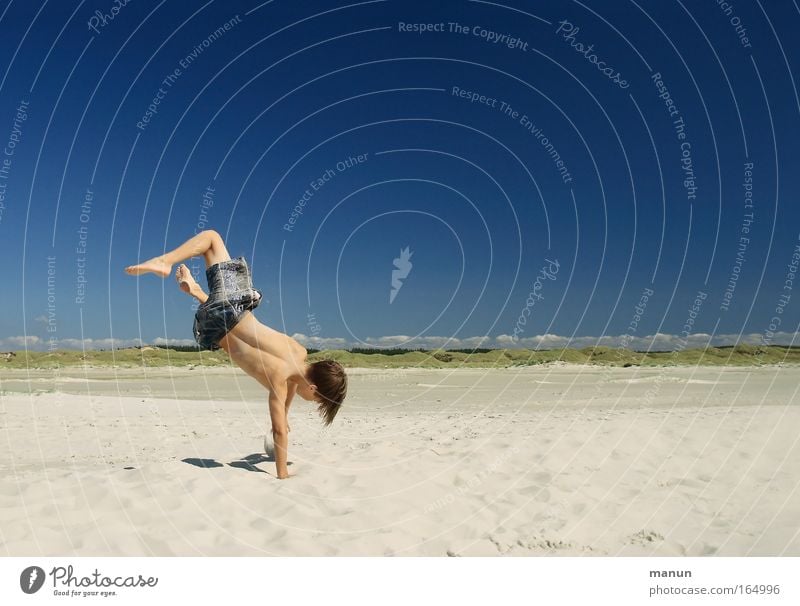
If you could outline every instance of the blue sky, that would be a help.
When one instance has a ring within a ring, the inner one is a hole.
[[[578,2],[242,2],[172,3],[139,0],[128,2],[13,2],[2,5],[0,133],[5,172],[0,171],[0,246],[7,262],[1,302],[0,343],[5,349],[123,345],[135,342],[190,342],[193,309],[171,280],[126,277],[123,266],[161,253],[206,227],[222,232],[232,255],[246,256],[266,300],[256,312],[262,321],[317,346],[582,346],[597,343],[663,348],[743,341],[792,343],[800,320],[800,293],[794,292],[792,263],[800,231],[797,164],[800,109],[795,74],[800,52],[794,33],[800,14],[794,3]],[[391,302],[393,262],[409,246],[411,267]]]

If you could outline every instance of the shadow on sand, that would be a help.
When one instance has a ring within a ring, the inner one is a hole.
[[[268,462],[273,464],[275,461],[274,457],[266,455],[262,453],[255,453],[242,457],[238,460],[228,463],[229,466],[253,472],[268,473],[257,467],[256,464]],[[208,469],[222,467],[225,465],[213,459],[195,458],[186,458],[181,461],[197,467]],[[289,461],[286,465],[293,465]]]

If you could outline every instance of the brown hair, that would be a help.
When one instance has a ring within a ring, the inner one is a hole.
[[[332,423],[346,396],[347,390],[347,376],[343,367],[338,362],[331,360],[323,360],[311,364],[307,370],[306,377],[309,383],[316,385],[319,405],[317,409],[326,426]]]

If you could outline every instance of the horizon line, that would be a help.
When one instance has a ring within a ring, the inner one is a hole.
[[[295,333],[291,336],[307,348],[318,350],[346,350],[361,349],[390,350],[394,349],[419,350],[529,349],[538,351],[558,349],[584,349],[590,347],[607,347],[643,352],[677,351],[715,347],[729,347],[742,344],[761,346],[794,347],[800,333],[794,332],[768,333],[711,334],[705,333],[680,334],[662,333],[641,336],[617,335],[570,337],[553,334],[537,335],[518,339],[510,335],[460,337],[394,335],[351,340],[340,337],[320,337]],[[114,338],[42,338],[35,335],[0,337],[0,351],[115,350],[146,347],[197,347],[195,339],[157,337],[149,341],[139,338],[126,339]]]

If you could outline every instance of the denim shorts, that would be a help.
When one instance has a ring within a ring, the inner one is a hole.
[[[220,348],[219,341],[238,324],[245,312],[255,309],[261,303],[262,293],[257,289],[253,288],[250,270],[244,258],[240,257],[215,264],[207,268],[206,275],[209,287],[209,299],[200,305],[195,315],[193,330],[195,338],[201,349],[214,351]]]

